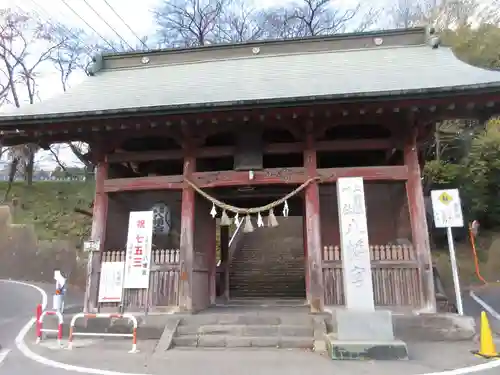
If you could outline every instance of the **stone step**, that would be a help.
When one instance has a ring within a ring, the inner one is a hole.
[[[236,289],[230,288],[230,295],[235,298],[298,298],[305,298],[306,293],[305,290],[276,289],[271,290],[261,289],[244,289],[242,288]]]
[[[214,335],[203,336],[193,335],[186,335],[182,336],[173,337],[173,347],[188,347],[211,348],[236,348],[241,347],[272,348],[294,348],[313,349],[314,337],[274,336],[248,337],[236,336]]]
[[[283,277],[300,275],[304,276],[305,272],[303,269],[299,270],[289,269],[280,271],[280,272],[264,270],[260,269],[254,269],[248,269],[241,270],[230,270],[230,276],[235,277],[256,277],[263,278],[263,276],[268,277]]]
[[[300,293],[299,292],[293,293],[288,291],[286,292],[274,292],[276,291],[266,293],[264,292],[257,293],[257,292],[232,291],[231,291],[230,290],[230,295],[235,298],[297,298],[297,299],[306,297],[306,292]]]
[[[306,264],[302,261],[294,262],[288,261],[284,262],[284,261],[277,263],[271,263],[267,264],[259,262],[257,262],[253,261],[232,261],[230,268],[231,270],[236,269],[252,269],[264,271],[265,270],[274,270],[278,271],[290,269],[294,269],[299,270],[299,269],[304,270]]]
[[[313,324],[308,322],[307,324],[301,325],[235,325],[225,324],[203,325],[186,325],[177,327],[176,336],[191,335],[205,336],[209,335],[228,336],[256,337],[265,336],[287,336],[306,337],[313,336],[314,332],[314,328]]]
[[[261,290],[265,291],[280,290],[298,290],[296,291],[302,290],[302,292],[305,288],[305,283],[292,285],[288,284],[276,284],[278,283],[270,284],[256,284],[236,283],[234,282],[230,284],[230,290],[248,290],[257,291]]]
[[[194,315],[181,318],[178,328],[186,326],[194,326],[199,327],[207,325],[221,325],[242,326],[240,325],[250,326],[254,325],[261,326],[274,326],[278,325],[295,326],[311,325],[314,320],[314,316],[311,316],[307,313],[300,312],[296,314],[266,314],[263,312],[258,313],[251,313],[239,314],[235,313],[227,314],[220,314]]]

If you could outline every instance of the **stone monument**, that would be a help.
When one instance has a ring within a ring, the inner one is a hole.
[[[328,334],[327,345],[332,359],[409,359],[406,344],[399,340],[395,339],[391,312],[386,310],[375,310],[366,210],[363,181],[362,177],[338,178],[337,185],[337,193],[340,233],[340,239],[344,287],[345,309],[336,310],[337,333]]]

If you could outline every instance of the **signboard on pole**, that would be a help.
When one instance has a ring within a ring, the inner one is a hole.
[[[153,228],[153,211],[130,212],[127,240],[126,259],[125,263],[124,286],[125,289],[149,289],[151,252]]]
[[[463,316],[463,307],[456,256],[452,231],[452,227],[463,227],[464,225],[462,210],[458,189],[450,189],[446,190],[437,190],[431,191],[431,197],[434,219],[436,228],[446,228],[450,257],[458,313]]]
[[[83,248],[85,252],[96,252],[100,250],[100,241],[95,241],[89,240],[91,241],[85,241],[83,245]]]
[[[458,189],[448,189],[446,190],[435,190],[431,191],[431,197],[434,219],[436,228],[459,227],[463,227],[464,225],[460,198]]]
[[[121,302],[123,294],[123,288],[124,270],[125,262],[103,262],[101,265],[101,271],[99,287],[99,293],[98,302]]]

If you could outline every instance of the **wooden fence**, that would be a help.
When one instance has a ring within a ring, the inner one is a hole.
[[[422,302],[421,288],[418,265],[413,247],[409,245],[398,246],[394,245],[370,246],[371,265],[375,304],[379,306],[396,307],[420,307]],[[345,303],[344,296],[341,251],[339,246],[323,246],[323,273],[326,305],[341,305]]]
[[[149,289],[125,289],[123,299],[125,311],[136,311],[158,307],[171,306],[177,306],[179,301],[179,250],[177,249],[154,249],[152,253],[150,279]],[[107,251],[103,253],[102,262],[124,262],[126,255],[125,249],[115,251]],[[118,309],[119,303],[101,303],[100,308],[109,308]]]

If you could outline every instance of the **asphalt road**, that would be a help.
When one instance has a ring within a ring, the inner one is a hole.
[[[69,372],[64,370],[60,370],[45,366],[26,358],[16,347],[15,341],[17,336],[21,330],[31,318],[35,315],[36,305],[42,302],[42,296],[38,291],[30,287],[0,281],[0,347],[0,375],[31,375],[36,374],[43,375],[47,374],[60,375],[67,375],[75,372]],[[53,287],[53,285],[38,285],[47,292],[50,297]]]

